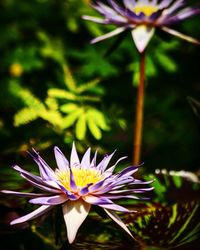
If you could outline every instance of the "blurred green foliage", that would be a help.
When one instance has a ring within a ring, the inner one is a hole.
[[[116,37],[95,45],[88,44],[92,38],[110,31],[112,27],[95,24],[81,19],[82,14],[97,15],[89,5],[90,0],[19,0],[1,0],[0,5],[1,12],[0,19],[0,49],[1,53],[0,64],[0,152],[0,179],[2,187],[12,189],[20,189],[29,190],[31,187],[19,182],[19,177],[12,174],[11,165],[15,163],[23,163],[27,166],[26,151],[33,147],[39,150],[55,164],[52,152],[52,145],[58,145],[69,155],[72,141],[76,140],[78,149],[81,153],[89,146],[103,154],[118,149],[119,155],[128,155],[128,161],[131,162],[133,130],[133,119],[135,110],[136,88],[138,80],[139,59],[130,34],[126,35],[119,45]],[[143,152],[142,159],[145,163],[144,171],[151,171],[157,168],[195,170],[199,168],[199,142],[200,138],[199,121],[194,114],[199,113],[200,89],[199,66],[200,48],[165,34],[157,32],[148,47],[147,54],[145,115],[144,122]],[[199,17],[195,17],[182,23],[175,28],[195,37],[200,38]],[[7,203],[3,198],[0,203],[12,210],[15,202]],[[25,213],[24,204],[19,202],[18,205],[20,212]],[[20,245],[17,249],[28,249]],[[27,167],[34,170],[35,166],[31,165]],[[38,247],[45,246],[39,243]]]

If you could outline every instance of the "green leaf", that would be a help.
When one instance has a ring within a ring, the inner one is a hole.
[[[107,123],[106,118],[104,114],[98,110],[94,109],[91,109],[87,112],[89,112],[89,116],[90,114],[94,119],[97,126],[98,124],[98,128],[99,127],[103,130],[108,131],[110,129]]]
[[[21,110],[15,114],[14,119],[14,126],[18,127],[18,126],[27,124],[34,120],[36,120],[39,116],[39,115],[38,111],[32,108],[25,108]]]
[[[51,97],[63,99],[72,100],[76,100],[76,96],[72,93],[65,90],[54,88],[52,88],[48,90],[48,95]]]
[[[75,122],[84,111],[83,108],[80,108],[78,109],[74,112],[69,115],[65,118],[63,120],[63,126],[61,127],[66,128],[67,128],[73,125]]]
[[[74,80],[71,72],[68,66],[66,65],[68,64],[64,64],[63,68],[64,74],[65,85],[68,86],[66,87],[70,89],[68,90],[75,91],[76,89],[76,84]]]
[[[99,82],[101,80],[97,79],[94,79],[96,80],[93,80],[87,83],[84,84],[80,84],[82,85],[78,87],[77,90],[78,93],[81,93],[85,91],[90,90],[90,89],[95,87]]]
[[[70,113],[76,110],[78,107],[76,104],[72,103],[67,103],[69,104],[65,104],[61,106],[60,105],[60,110],[65,113]]]
[[[98,140],[102,138],[102,134],[101,131],[96,124],[95,121],[94,117],[87,113],[87,124],[90,131],[93,136]]]
[[[167,55],[163,53],[157,53],[156,55],[157,59],[162,67],[168,72],[172,72],[172,73],[176,71],[177,70],[177,66],[175,62]]]
[[[58,111],[52,110],[48,111],[48,110],[44,112],[40,112],[40,117],[45,120],[48,121],[51,125],[56,126],[62,127],[63,123],[63,119],[61,115]]]
[[[85,138],[86,130],[86,115],[83,113],[78,119],[77,121],[75,130],[77,139],[82,140]]]

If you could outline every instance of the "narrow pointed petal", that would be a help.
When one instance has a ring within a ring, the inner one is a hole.
[[[63,213],[66,226],[67,230],[67,234],[70,245],[74,240],[76,236],[78,230],[81,225],[86,218],[90,210],[91,205],[81,200],[77,200],[79,201],[67,201],[63,206]]]
[[[146,25],[140,25],[132,30],[132,36],[136,46],[139,52],[142,53],[145,49],[153,35],[155,30],[155,28],[144,26]]]
[[[121,206],[117,204],[113,203],[111,204],[100,204],[99,206],[105,209],[114,210],[120,212],[128,212],[126,213],[131,212],[136,212],[134,211],[130,211],[122,206]]]
[[[20,192],[8,190],[1,190],[0,192],[5,194],[18,195],[16,196],[28,197],[32,198],[33,197],[40,197],[44,195],[49,195],[47,194],[43,194],[39,193],[41,194],[34,193],[30,193]]]
[[[97,156],[97,152],[96,150],[93,158],[91,162],[91,167],[96,167],[96,162]]]
[[[98,37],[92,40],[91,43],[92,44],[96,43],[101,41],[112,37],[121,33],[126,30],[126,27],[122,27],[115,29],[115,30],[108,33],[104,35]]]
[[[124,223],[115,212],[111,211],[107,209],[104,209],[104,210],[113,221],[114,221],[124,230],[134,239],[134,238],[129,230]]]
[[[104,172],[104,174],[110,174],[108,173],[112,174],[117,164],[124,159],[128,158],[127,157],[127,156],[123,157],[120,157],[122,158],[118,159],[116,163]]]
[[[196,39],[181,33],[175,30],[171,29],[167,27],[162,27],[161,29],[166,32],[177,37],[192,43],[200,45],[200,40],[198,40]]]
[[[112,154],[108,155],[106,155],[102,161],[97,165],[97,169],[101,170],[100,171],[104,172],[113,156],[115,152],[115,150]]]
[[[135,166],[131,166],[126,168],[125,169],[120,172],[119,171],[118,178],[124,176],[122,177],[129,176],[130,176],[134,174],[138,169],[139,168]]]
[[[10,224],[12,225],[22,223],[36,218],[40,216],[48,211],[52,208],[54,207],[50,205],[44,205],[42,206],[30,213],[22,217],[16,219],[12,221],[11,222]]]
[[[74,192],[78,191],[77,190],[77,187],[75,181],[73,173],[70,167],[70,189]]]
[[[86,169],[90,168],[90,158],[91,148],[88,148],[88,149],[85,153],[81,161],[81,167]]]
[[[91,16],[84,15],[81,17],[85,20],[91,21],[97,23],[103,24],[107,24],[109,22],[103,19]]]
[[[135,0],[123,0],[125,6],[131,10],[135,7]]]
[[[165,12],[162,12],[166,15],[170,15],[175,11],[177,10],[185,4],[185,0],[176,0],[178,1],[174,1],[174,2],[170,7],[163,11]]]
[[[54,147],[54,152],[56,160],[57,165],[60,170],[63,171],[67,171],[69,168],[69,162],[61,151],[58,147]]]
[[[48,205],[56,205],[61,204],[67,201],[68,199],[66,195],[58,195],[54,196],[44,197],[35,198],[28,201],[33,204]]]
[[[30,183],[34,186],[44,191],[52,193],[60,193],[60,190],[58,189],[56,189],[47,185],[43,184],[39,184],[36,182],[30,179],[26,174],[23,173],[19,174]]]
[[[130,212],[129,210],[119,205],[114,203],[109,199],[105,197],[102,196],[98,197],[90,195],[84,197],[83,198],[86,202],[91,204],[100,206],[101,207],[109,209],[118,211],[123,212]]]
[[[77,152],[75,145],[75,143],[73,142],[71,154],[70,159],[70,167],[78,165],[80,165],[80,162]]]
[[[29,153],[33,159],[37,164],[39,166],[40,174],[42,178],[42,179],[47,180],[54,180],[55,178],[55,174],[54,172],[48,165],[40,156],[38,152],[36,152],[33,148],[33,152]]]
[[[172,2],[174,1],[172,0],[163,0],[163,2],[162,0],[158,6],[160,10],[161,9],[168,7],[171,3]]]

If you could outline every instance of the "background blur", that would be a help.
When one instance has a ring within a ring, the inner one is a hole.
[[[37,168],[25,152],[33,147],[38,150],[47,162],[54,168],[55,164],[52,146],[56,145],[62,149],[65,154],[69,157],[72,141],[76,141],[78,152],[83,153],[87,147],[91,146],[94,152],[97,148],[102,155],[117,149],[116,158],[127,155],[126,165],[131,164],[131,159],[136,92],[138,76],[138,54],[129,32],[125,38],[117,47],[113,48],[116,38],[109,39],[95,45],[90,45],[90,40],[95,37],[111,30],[111,26],[107,27],[82,20],[81,15],[98,15],[93,9],[89,7],[89,0],[1,0],[0,5],[0,99],[0,172],[1,188],[14,189],[29,189],[11,168],[12,164],[17,164],[36,173]],[[200,98],[200,84],[199,69],[200,47],[177,39],[169,35],[157,32],[148,47],[145,111],[142,159],[145,163],[143,171],[151,172],[158,168],[162,168],[178,170],[197,171],[199,167],[200,122],[197,115]],[[193,37],[200,38],[199,15],[181,23],[174,28]],[[18,206],[13,202],[9,203],[3,195],[0,202],[7,207]],[[187,1],[192,4],[199,1]]]
[[[118,149],[118,155],[128,155],[131,162],[133,122],[135,109],[136,88],[138,76],[138,55],[129,32],[123,41],[109,55],[109,50],[117,39],[115,38],[93,45],[88,44],[93,37],[104,33],[113,28],[92,23],[81,19],[82,14],[97,15],[95,11],[88,6],[89,1],[59,0],[33,0],[29,1],[3,0],[0,4],[1,11],[0,46],[1,55],[0,80],[0,108],[1,169],[8,169],[12,163],[22,162],[24,157],[23,152],[33,147],[52,157],[52,145],[58,145],[67,153],[73,140],[77,141],[79,151],[83,151],[90,145],[93,149],[98,148],[103,153]],[[146,96],[144,127],[143,154],[142,160],[146,162],[146,168],[153,170],[158,167],[172,168],[189,170],[198,168],[199,160],[199,121],[195,116],[187,99],[188,96],[200,101],[199,59],[200,55],[199,47],[161,33],[153,38],[148,48]],[[198,16],[181,23],[175,28],[196,38],[200,37],[199,20]]]

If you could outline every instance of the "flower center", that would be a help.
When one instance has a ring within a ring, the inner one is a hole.
[[[148,17],[152,15],[150,14],[152,14],[158,10],[158,7],[153,5],[136,5],[133,10],[136,14],[144,13],[146,17],[147,16]]]
[[[101,180],[102,178],[102,176],[100,172],[94,169],[88,169],[72,168],[72,172],[74,177],[75,182],[78,188],[82,188],[92,183],[94,184]],[[61,171],[57,169],[55,173],[58,178],[58,179],[63,186],[68,190],[70,190],[70,171]]]

